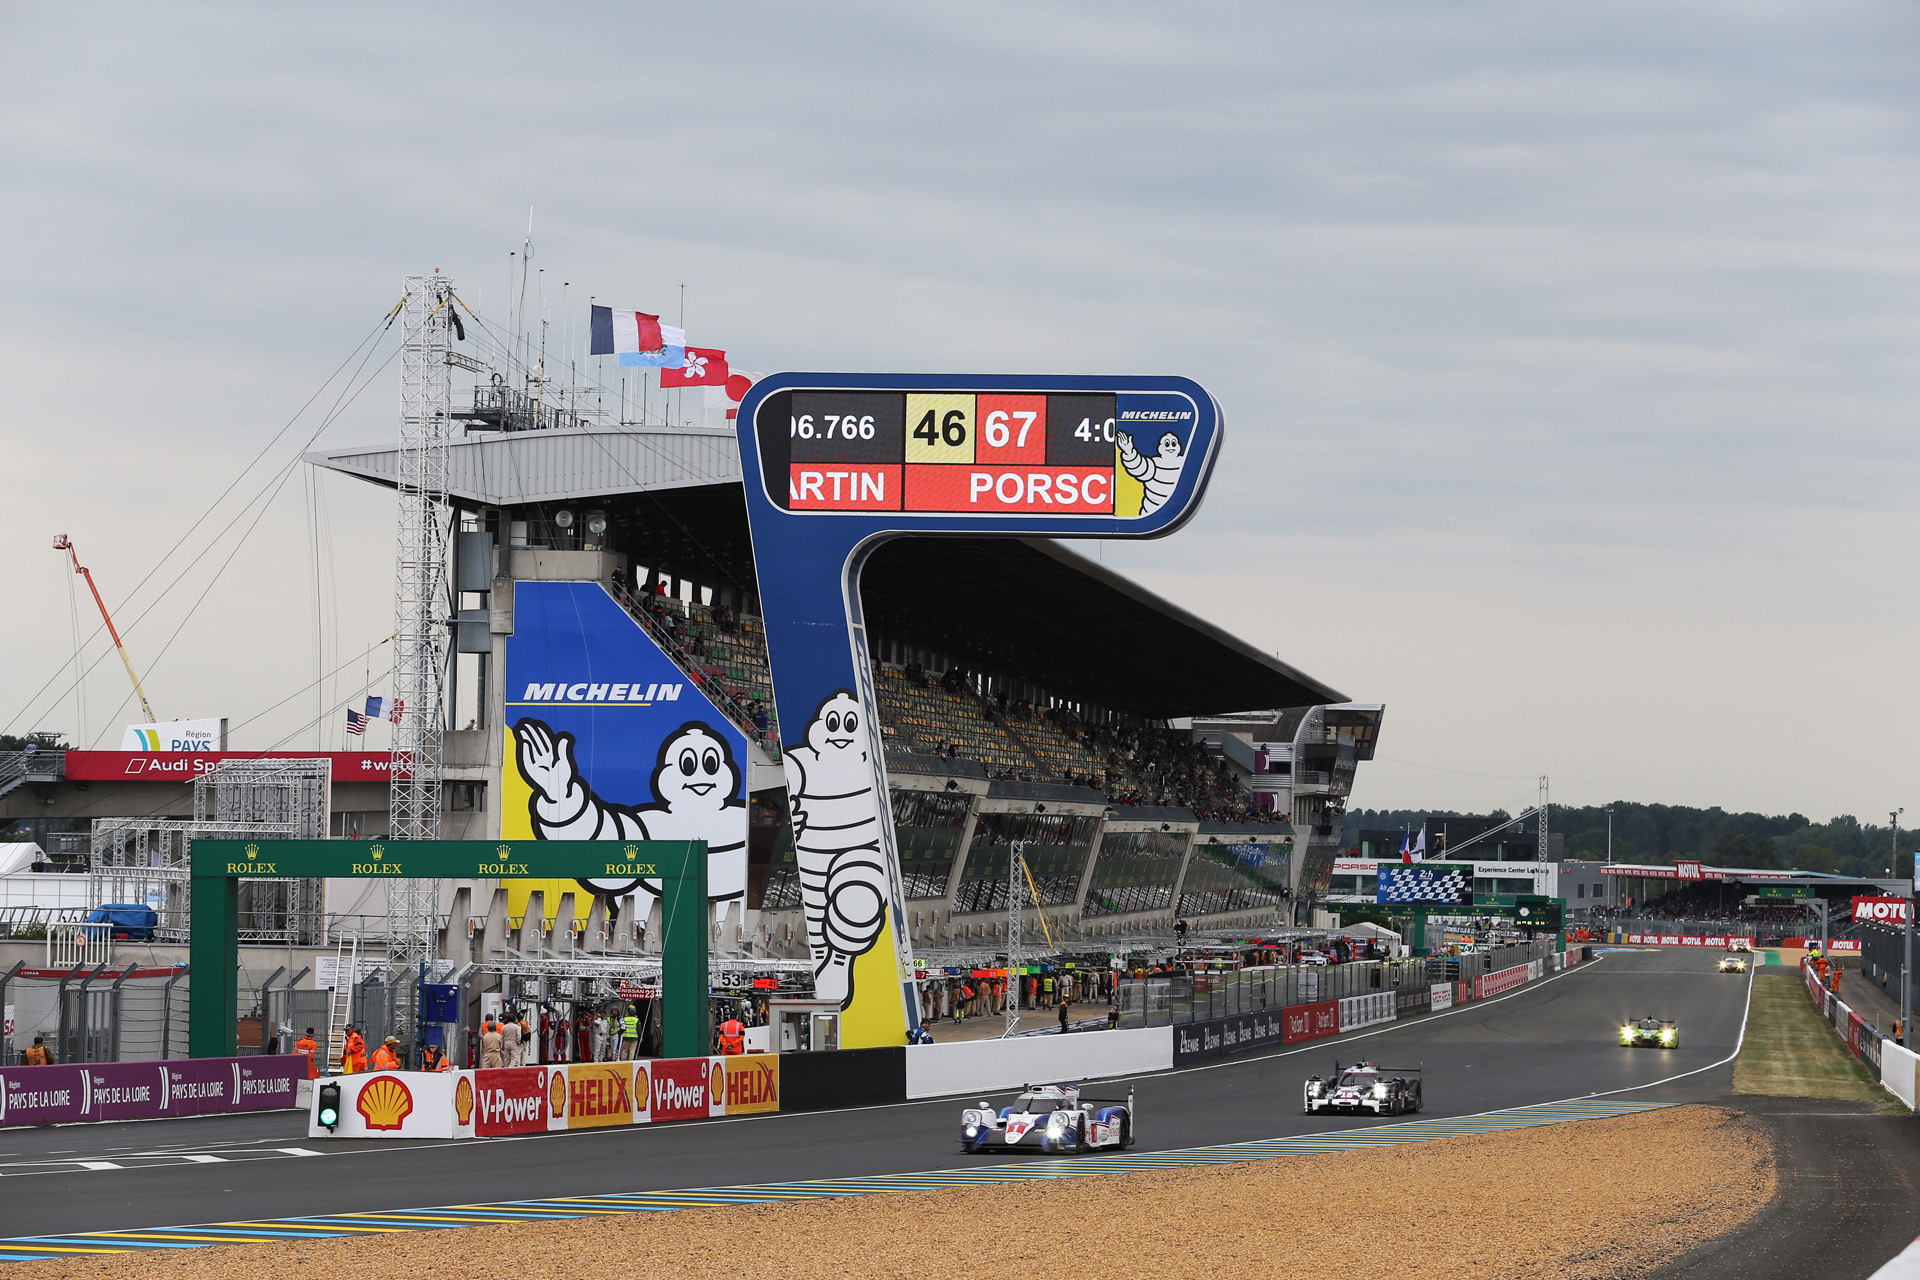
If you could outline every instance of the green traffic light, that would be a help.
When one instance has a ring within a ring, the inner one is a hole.
[[[336,1126],[338,1119],[338,1112],[331,1108],[323,1108],[320,1113],[319,1118],[322,1125],[330,1128]]]

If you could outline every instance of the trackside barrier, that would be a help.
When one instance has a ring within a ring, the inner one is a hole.
[[[1195,1032],[1216,1024],[1205,1023],[1179,1027],[1157,1027],[912,1046],[905,1050],[905,1096],[912,1099],[992,1092],[1041,1081],[1071,1081],[1168,1069],[1176,1063],[1176,1032]],[[1278,1010],[1266,1015],[1250,1015],[1221,1021],[1243,1023],[1268,1016],[1277,1023],[1272,1039],[1278,1041]],[[782,1055],[790,1058],[844,1056],[845,1055]]]
[[[295,1108],[300,1086],[308,1076],[308,1058],[302,1054],[139,1062],[10,1067],[0,1068],[0,1127],[163,1118]]]
[[[321,1092],[317,1087],[309,1111],[309,1137],[462,1138],[520,1135],[570,1129],[619,1126],[781,1110],[784,1081],[791,1073],[794,1058],[852,1059],[861,1054],[891,1055],[897,1065],[903,1050],[865,1050],[820,1055],[745,1055],[431,1072],[379,1072],[327,1077],[319,1083],[340,1085],[338,1125],[331,1132],[319,1123]],[[872,1076],[859,1062],[840,1062],[838,1070],[855,1080]],[[905,1096],[897,1083],[877,1100],[898,1102]]]
[[[1817,1012],[1831,1024],[1852,1053],[1862,1062],[1876,1081],[1910,1108],[1915,1108],[1916,1080],[1915,1055],[1882,1035],[1822,983],[1811,962],[1802,961],[1802,974],[1810,998]]]
[[[341,1086],[339,1125],[331,1133],[318,1124],[319,1090],[309,1110],[309,1137],[438,1138],[486,1137],[781,1111],[804,1111],[1000,1091],[1043,1080],[1085,1080],[1162,1070],[1278,1046],[1299,1044],[1508,991],[1544,974],[1549,962],[1538,959],[1458,982],[1394,989],[1170,1026],[813,1053],[759,1054],[439,1072],[385,1072],[325,1078]],[[255,1057],[233,1061],[255,1066],[277,1060]],[[26,1068],[18,1071],[78,1071],[74,1068]],[[1564,959],[1584,958],[1584,948],[1574,948]],[[292,1058],[304,1079],[306,1059]],[[166,1063],[175,1070],[199,1063]]]
[[[1393,992],[1380,993],[1346,998],[1339,1002],[1339,1030],[1344,1032],[1395,1020],[1396,1015],[1396,1005]]]
[[[1729,935],[1625,932],[1616,930],[1609,933],[1609,942],[1631,945],[1657,945],[1723,948],[1734,942],[1744,943],[1750,947],[1754,945],[1755,939],[1751,936]]]

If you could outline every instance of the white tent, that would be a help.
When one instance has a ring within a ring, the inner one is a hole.
[[[1341,936],[1379,942],[1388,945],[1391,954],[1397,956],[1404,953],[1401,934],[1376,924],[1365,922],[1361,922],[1346,927],[1340,930],[1337,936]]]

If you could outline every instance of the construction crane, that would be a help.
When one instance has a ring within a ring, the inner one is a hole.
[[[105,624],[114,642],[139,699],[147,724],[158,723],[134,667],[89,570],[79,563],[75,546],[64,533],[56,536],[52,549],[68,551],[75,573],[85,578]]]

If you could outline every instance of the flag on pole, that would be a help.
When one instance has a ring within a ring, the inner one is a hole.
[[[1405,863],[1412,862],[1410,840],[1410,833],[1403,827],[1403,839],[1399,854],[1400,862]]]
[[[616,311],[610,307],[592,306],[591,311],[591,334],[589,355],[622,354],[659,350],[665,346],[658,316],[627,310]]]
[[[682,369],[686,362],[686,338],[684,329],[656,324],[656,335],[651,339],[661,345],[619,353],[617,362],[620,367],[656,367],[666,369]],[[646,341],[646,335],[642,335],[641,341]]]
[[[391,705],[387,718],[394,724],[400,724],[404,706],[404,699],[394,698],[389,700]]]
[[[366,700],[364,711],[365,717],[371,720],[385,718],[388,712],[387,698],[369,696]]]
[[[368,717],[351,709],[347,709],[347,732],[349,736],[363,736],[369,721]]]
[[[683,367],[677,370],[669,368],[664,370],[659,381],[662,388],[697,386],[723,386],[728,381],[729,369],[724,350],[686,347]]]
[[[1409,861],[1420,862],[1424,860],[1427,846],[1427,830],[1425,822],[1412,848]]]
[[[724,386],[706,385],[704,393],[704,407],[708,409],[723,408],[727,410],[727,417],[730,421],[735,418],[738,405],[753,384],[765,376],[763,373],[729,373],[724,382]]]

